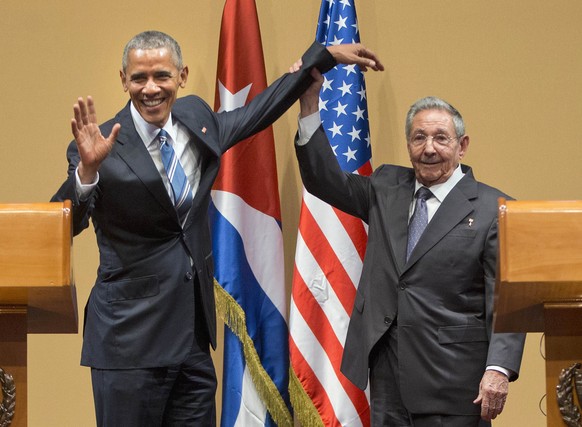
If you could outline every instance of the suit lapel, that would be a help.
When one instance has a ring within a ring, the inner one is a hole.
[[[473,204],[469,201],[477,197],[477,184],[474,179],[470,168],[465,170],[465,175],[457,185],[452,189],[434,215],[414,249],[406,266],[408,268],[412,265],[443,238],[458,224],[468,215],[474,210]]]
[[[118,115],[118,119],[122,126],[117,139],[116,151],[119,156],[128,166],[142,183],[150,191],[152,195],[170,215],[175,216],[177,221],[177,213],[156,167],[148,151],[136,130],[132,119],[128,104]]]
[[[190,108],[186,108],[180,103],[176,103],[176,105],[172,112],[174,118],[184,125],[196,139],[202,143],[212,152],[218,157],[221,154],[218,148],[213,142],[211,133],[214,128],[208,123],[201,121],[192,105],[190,105]]]
[[[219,137],[212,134],[216,128],[209,123],[204,123],[201,117],[207,117],[207,115],[196,109],[193,103],[184,104],[185,98],[180,98],[172,111],[173,117],[186,127],[192,135],[191,144],[197,144],[196,148],[200,154],[201,170],[199,186],[193,201],[193,209],[199,206],[204,200],[208,194],[208,190],[212,187],[217,174],[218,164],[218,160],[222,154],[215,141]],[[190,214],[189,221],[193,218]]]
[[[410,205],[414,190],[414,174],[411,169],[408,174],[399,179],[393,191],[389,190],[385,193],[387,197],[383,201],[386,205],[381,207],[381,211],[385,215],[390,245],[393,253],[392,256],[396,260],[398,271],[401,272],[405,266],[405,259],[407,240],[408,217]]]

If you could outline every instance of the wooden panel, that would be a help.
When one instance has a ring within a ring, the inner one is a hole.
[[[72,214],[70,200],[62,203],[0,204],[0,304],[5,306],[18,305],[26,306],[28,315],[27,319],[28,333],[77,333],[78,327],[76,293],[73,281],[72,262],[72,232],[71,228]]]
[[[499,332],[514,332],[518,331],[541,332],[545,330],[543,303],[567,300],[575,302],[582,299],[582,201],[507,201],[500,198],[499,207],[499,264],[496,290],[495,315],[495,330]]]
[[[559,376],[563,369],[567,369],[574,364],[582,361],[582,336],[570,336],[545,334],[546,380],[546,400],[547,426],[565,426],[560,413],[556,397],[556,388],[558,384]],[[552,314],[548,313],[548,317],[552,317]]]
[[[71,283],[71,213],[70,202],[60,203],[8,204],[0,205],[0,287],[17,287],[70,285]]]
[[[502,257],[505,261],[502,265],[501,280],[509,282],[582,282],[582,201],[506,201],[500,208],[500,236],[503,240],[503,250]]]
[[[495,331],[500,332],[545,332],[546,366],[547,426],[563,425],[556,398],[556,387],[560,372],[582,358],[582,269],[582,201],[508,201],[499,199],[499,250],[495,308]]]
[[[5,371],[13,377],[16,389],[16,404],[11,427],[27,427],[27,342],[26,319],[27,315],[25,306],[9,307],[0,306],[0,365]]]

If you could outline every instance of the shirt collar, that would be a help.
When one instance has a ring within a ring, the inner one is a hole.
[[[135,127],[146,147],[148,147],[153,144],[160,130],[160,128],[147,122],[139,113],[133,104],[133,102],[130,102],[130,110]],[[171,141],[176,141],[176,131],[173,123],[171,112],[169,117],[163,128],[168,132]]]
[[[463,178],[464,174],[462,170],[460,163],[448,180],[443,183],[433,185],[429,188],[437,200],[441,203],[458,182]],[[417,179],[415,182],[415,194],[418,189],[423,186]]]

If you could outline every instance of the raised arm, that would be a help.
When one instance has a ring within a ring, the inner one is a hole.
[[[384,71],[384,66],[374,52],[359,43],[354,44],[343,44],[326,47],[328,51],[332,56],[337,64],[355,64],[359,66],[361,70],[365,72],[370,68],[375,71]],[[289,73],[297,72],[303,64],[302,60],[300,59],[289,68]]]
[[[341,64],[357,64],[364,73],[369,68],[375,71],[383,71],[384,67],[375,53],[360,43],[356,43],[354,44],[344,44],[329,46],[327,48],[337,62]]]

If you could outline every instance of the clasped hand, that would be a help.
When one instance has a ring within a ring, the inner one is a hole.
[[[383,71],[384,67],[375,53],[360,43],[356,43],[352,44],[344,44],[329,46],[327,48],[338,64],[357,64],[362,71],[365,72],[370,68],[375,71]],[[293,73],[299,70],[302,65],[302,60],[300,59],[289,67],[289,72]]]

